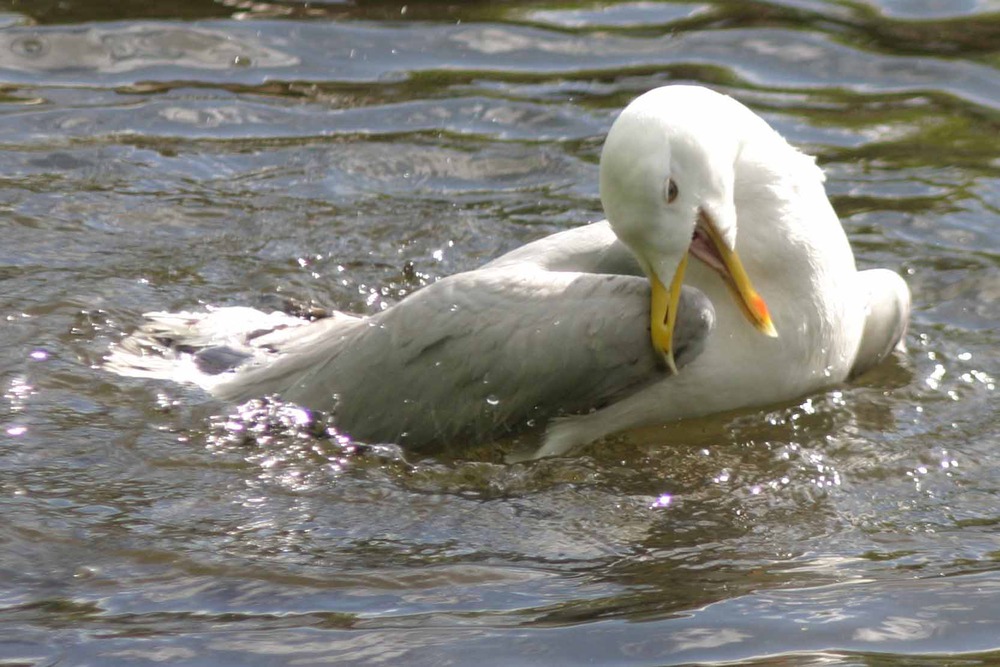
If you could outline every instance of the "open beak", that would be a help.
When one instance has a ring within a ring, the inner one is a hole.
[[[689,252],[719,273],[747,318],[758,331],[770,337],[778,336],[764,299],[754,289],[737,254],[729,249],[705,212],[699,209],[698,219]],[[678,372],[673,351],[673,335],[683,279],[686,270],[688,254],[685,255],[667,288],[658,275],[652,274],[651,323],[651,338],[654,349],[659,352],[669,370],[674,374]]]
[[[695,231],[689,251],[693,255],[718,272],[748,319],[758,331],[770,337],[778,337],[764,299],[755,291],[736,253],[727,246],[713,224],[710,216],[702,210],[699,210]]]

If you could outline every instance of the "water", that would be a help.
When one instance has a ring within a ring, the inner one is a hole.
[[[12,665],[547,664],[656,665],[723,662],[769,665],[993,664],[1000,659],[1000,424],[997,395],[1000,295],[1000,4],[994,0],[557,3],[236,2],[104,3],[38,1],[0,4],[0,207],[0,391],[0,661]],[[217,305],[280,306],[285,299],[366,313],[387,306],[428,281],[471,267],[541,235],[600,217],[595,168],[602,137],[618,109],[639,92],[670,81],[699,81],[739,97],[820,160],[862,267],[892,267],[906,275],[916,298],[908,352],[855,384],[793,402],[619,437],[564,459],[505,466],[490,448],[418,456],[329,437],[294,406],[254,403],[240,412],[181,387],[112,377],[96,368],[109,345],[137,324],[143,311]]]

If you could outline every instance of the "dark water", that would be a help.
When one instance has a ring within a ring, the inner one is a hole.
[[[126,2],[0,2],[0,340],[0,663],[7,665],[326,665],[658,665],[728,661],[764,665],[996,664],[1000,659],[1000,330],[1000,4],[995,0],[807,0],[677,3]],[[292,406],[264,406],[240,415],[185,388],[113,377],[96,368],[105,352],[149,310],[244,304],[273,308],[287,299],[370,313],[417,287],[550,232],[600,218],[595,169],[602,137],[618,109],[647,88],[673,81],[698,81],[735,95],[820,159],[862,267],[891,267],[906,274],[916,300],[907,353],[855,384],[796,402],[612,439],[569,458],[507,466],[489,449],[424,458],[317,437]]]

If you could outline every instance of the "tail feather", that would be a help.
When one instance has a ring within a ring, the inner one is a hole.
[[[152,312],[144,314],[147,322],[112,348],[104,364],[106,369],[124,376],[161,379],[194,384],[211,391],[214,386],[231,377],[231,373],[250,363],[267,361],[280,353],[275,341],[288,338],[287,332],[309,325],[309,321],[278,312],[267,313],[248,307],[215,308],[201,313],[185,312]]]

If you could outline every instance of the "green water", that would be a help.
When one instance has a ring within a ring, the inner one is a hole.
[[[1000,660],[1000,423],[996,385],[1000,367],[1000,3],[993,0],[790,0],[769,2],[497,3],[363,2],[0,2],[0,392],[0,663],[15,665],[666,665],[700,663],[800,665],[994,664]],[[783,405],[655,429],[594,445],[568,458],[505,466],[491,449],[419,456],[314,437],[287,405],[242,414],[184,387],[118,378],[98,369],[102,355],[150,310],[226,305],[277,306],[287,298],[365,313],[390,305],[423,283],[477,264],[544,234],[600,218],[596,168],[601,141],[617,111],[639,92],[673,81],[701,82],[738,97],[820,161],[862,268],[883,266],[903,272],[915,296],[908,351],[852,385]]]

